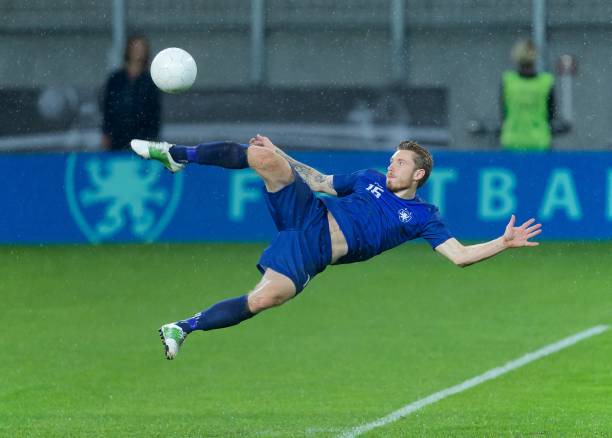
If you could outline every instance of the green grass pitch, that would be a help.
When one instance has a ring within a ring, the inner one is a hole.
[[[160,324],[194,314],[218,300],[244,293],[260,279],[254,265],[264,245],[252,244],[0,247],[0,325],[0,437],[331,437],[384,416],[408,404],[592,326],[612,323],[612,281],[609,243],[578,244],[546,243],[537,248],[509,251],[493,259],[465,269],[456,268],[424,244],[408,244],[365,263],[327,268],[300,296],[285,305],[229,329],[190,335],[176,361],[165,361],[157,332]],[[486,383],[426,407],[394,423],[365,434],[370,437],[612,436],[612,329]]]

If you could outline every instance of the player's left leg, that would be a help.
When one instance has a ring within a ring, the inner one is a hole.
[[[296,288],[293,281],[285,275],[268,268],[257,285],[248,295],[248,308],[254,315],[268,309],[281,305],[296,295]]]
[[[197,330],[207,331],[229,327],[240,323],[267,309],[278,306],[295,296],[296,292],[295,286],[291,279],[271,269],[267,269],[257,286],[249,294],[221,301],[190,318],[165,325],[160,328],[160,336],[165,349],[166,359],[173,359],[178,353],[180,347],[188,334]]]

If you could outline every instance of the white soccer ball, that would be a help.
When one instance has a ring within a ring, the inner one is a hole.
[[[165,92],[173,94],[184,92],[192,86],[195,80],[197,73],[197,66],[192,56],[186,51],[181,48],[167,48],[159,52],[154,58],[151,64],[151,77],[158,88]]]

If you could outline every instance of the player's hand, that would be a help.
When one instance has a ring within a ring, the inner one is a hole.
[[[274,150],[277,148],[271,141],[268,137],[262,136],[258,133],[255,137],[250,139],[249,144],[249,145],[253,145],[268,148]]]
[[[532,218],[525,222],[520,227],[515,227],[515,215],[512,215],[503,235],[503,242],[506,247],[510,248],[528,246],[536,246],[540,244],[537,242],[533,242],[529,240],[542,232],[542,225],[539,223],[534,224],[536,219]]]

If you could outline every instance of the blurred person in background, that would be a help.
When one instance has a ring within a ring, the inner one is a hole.
[[[161,110],[160,93],[151,78],[149,70],[149,45],[145,36],[137,35],[129,38],[124,51],[124,67],[111,74],[105,85],[102,102],[103,120],[101,145],[104,149],[114,151],[128,149],[130,140],[134,138],[154,139],[158,137],[160,126],[160,114]]]
[[[511,56],[516,65],[516,71],[507,71],[503,73],[501,96],[502,125],[500,142],[504,150],[549,150],[551,146],[553,120],[555,116],[554,85],[554,78],[552,74],[544,72],[538,74],[536,67],[537,52],[534,43],[528,39],[517,42],[512,50]]]

